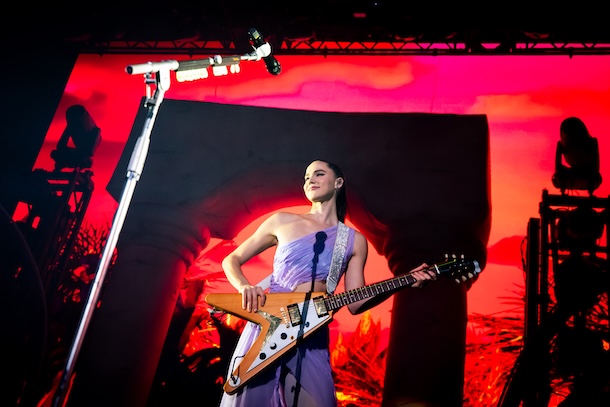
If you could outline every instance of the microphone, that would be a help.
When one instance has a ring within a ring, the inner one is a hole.
[[[322,231],[318,232],[315,234],[316,240],[313,246],[314,256],[313,263],[316,264],[318,263],[318,256],[324,251],[325,245],[325,241],[327,237],[326,233]]]
[[[261,34],[255,28],[251,28],[248,32],[253,45],[258,54],[264,54],[266,55],[261,55],[265,63],[267,71],[273,75],[279,75],[281,71],[281,67],[279,62],[271,55],[271,47],[268,43],[264,41]]]

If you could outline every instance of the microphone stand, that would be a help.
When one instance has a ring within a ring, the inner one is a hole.
[[[253,52],[239,56],[220,57],[219,55],[206,59],[180,62],[173,60],[167,60],[126,66],[126,73],[131,74],[145,74],[146,98],[144,105],[148,109],[142,132],[135,144],[127,169],[125,186],[102,254],[101,259],[70,350],[65,367],[54,395],[52,407],[65,407],[77,358],[82,346],[84,336],[89,325],[97,302],[99,298],[101,286],[107,273],[137,182],[140,178],[149,148],[152,130],[160,105],[164,98],[165,92],[170,88],[170,70],[177,71],[176,77],[185,80],[193,80],[207,77],[207,68],[211,66],[214,72],[216,67],[231,67],[231,72],[237,73],[240,60],[257,61],[270,55],[272,50],[268,42],[254,48]],[[155,91],[151,98],[151,87],[154,83]]]
[[[154,96],[145,100],[145,106],[148,110],[142,133],[136,141],[127,170],[125,186],[104,248],[85,308],[75,335],[74,341],[67,359],[67,363],[55,394],[53,407],[63,407],[74,368],[77,356],[81,348],[84,335],[92,317],[94,309],[99,297],[101,287],[107,272],[127,213],[128,207],[141,174],[149,147],[152,128],[165,93],[170,88],[170,69],[162,69],[152,78],[152,73],[146,73],[147,95],[150,91],[150,85],[154,82],[156,86]]]

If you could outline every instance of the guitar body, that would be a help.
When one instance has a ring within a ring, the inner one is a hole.
[[[234,394],[254,376],[305,339],[316,330],[332,321],[333,313],[342,307],[360,300],[377,298],[393,294],[397,290],[410,286],[416,282],[413,276],[406,274],[338,294],[328,294],[320,292],[303,293],[299,292],[266,294],[265,306],[260,308],[257,312],[248,312],[242,308],[242,295],[238,293],[207,294],[205,301],[217,310],[226,312],[257,324],[262,328],[260,334],[241,360],[240,364],[234,369],[224,386],[225,393]],[[430,267],[428,271],[452,277],[459,283],[475,276],[481,271],[478,261],[461,257],[447,255],[445,261]]]
[[[295,347],[299,342],[321,327],[331,322],[333,312],[326,309],[323,300],[327,294],[319,292],[309,293],[292,292],[288,293],[277,293],[267,294],[265,305],[256,312],[249,312],[242,308],[242,297],[240,293],[218,294],[208,294],[205,301],[213,307],[257,324],[261,326],[261,332],[238,366],[234,370],[224,386],[224,391],[229,394],[233,394],[249,380],[267,366]]]

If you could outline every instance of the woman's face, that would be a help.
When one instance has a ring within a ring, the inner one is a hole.
[[[307,168],[305,172],[303,189],[307,198],[312,202],[322,202],[331,199],[336,191],[342,184],[342,179],[336,177],[333,171],[329,168],[328,164],[322,161],[313,161]]]

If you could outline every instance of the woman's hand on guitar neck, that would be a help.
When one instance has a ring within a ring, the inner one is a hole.
[[[264,290],[260,286],[244,285],[238,290],[242,295],[242,308],[250,312],[257,312],[259,308],[265,306],[266,295]]]
[[[421,288],[428,281],[432,280],[436,280],[437,274],[432,270],[430,268],[426,263],[422,263],[421,265],[415,268],[408,273],[418,281],[412,284],[412,288]]]

